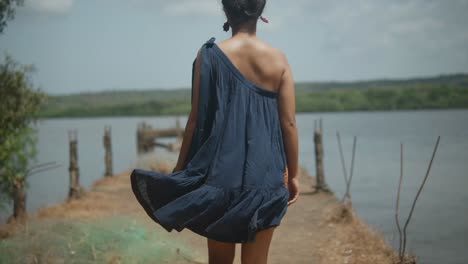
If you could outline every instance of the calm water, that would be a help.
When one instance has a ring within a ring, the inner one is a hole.
[[[322,116],[324,124],[325,173],[327,182],[340,199],[345,192],[345,183],[340,160],[336,135],[336,131],[340,132],[346,160],[349,172],[351,157],[353,136],[357,136],[357,143],[354,174],[351,188],[353,204],[359,216],[382,232],[390,243],[398,249],[398,234],[394,220],[394,212],[400,165],[400,142],[404,143],[404,177],[400,203],[400,221],[404,223],[412,202],[426,171],[438,134],[441,139],[429,177],[419,199],[407,230],[409,251],[419,256],[421,263],[439,264],[443,263],[464,264],[468,263],[468,198],[468,110],[451,111],[382,112],[372,113],[334,113],[297,115],[301,140],[300,161],[313,175],[315,167],[313,148],[313,120]]]
[[[421,263],[468,263],[468,253],[466,247],[468,240],[468,171],[468,110],[452,110],[448,111],[379,112],[297,114],[300,139],[300,162],[313,174],[315,169],[313,146],[313,121],[321,117],[324,123],[324,141],[326,181],[339,198],[343,195],[345,187],[335,132],[340,131],[348,167],[350,161],[353,135],[358,137],[354,176],[351,188],[353,204],[359,216],[382,232],[390,243],[397,247],[398,236],[394,222],[394,206],[399,174],[399,144],[403,141],[405,149],[404,181],[402,190],[400,215],[404,221],[414,196],[424,176],[437,136],[441,135],[441,140],[429,178],[416,206],[415,212],[408,228],[408,250],[420,257]],[[67,130],[78,128],[79,162],[82,185],[87,188],[96,180],[102,177],[104,170],[104,150],[102,140],[104,125],[112,125],[114,172],[119,172],[136,165],[136,128],[138,123],[143,120],[158,128],[174,126],[175,117],[145,118],[94,118],[72,119],[46,119],[39,122],[39,162],[55,161],[62,165],[59,169],[31,176],[28,194],[28,211],[34,211],[41,207],[61,202],[66,198],[68,185],[68,161],[69,157]],[[181,117],[182,124],[187,120]],[[166,155],[158,151],[157,155]],[[5,219],[4,213],[0,219]]]

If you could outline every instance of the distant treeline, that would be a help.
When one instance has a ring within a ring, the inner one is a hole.
[[[356,82],[301,83],[296,85],[296,106],[297,112],[363,111],[434,109],[468,108],[468,73],[455,75],[405,80],[384,80]],[[111,91],[91,93],[84,93],[69,95],[54,95],[49,97],[48,103],[44,105],[40,113],[40,117],[81,117],[104,116],[137,116],[189,114],[190,108],[190,89],[178,89],[176,90],[145,90]]]

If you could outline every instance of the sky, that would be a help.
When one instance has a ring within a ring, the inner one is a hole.
[[[95,91],[141,89],[169,89],[190,87],[192,62],[202,44],[212,37],[218,42],[231,36],[221,29],[225,19],[220,0],[25,0],[25,5],[18,8],[15,19],[11,21],[0,38],[0,52],[9,54],[22,64],[34,64],[38,71],[32,75],[34,84],[49,94],[64,94]],[[336,80],[340,81],[363,80],[386,78],[409,78],[468,72],[468,0],[290,0],[269,0],[263,14],[271,23],[259,22],[257,36],[283,51],[289,60],[296,82]]]

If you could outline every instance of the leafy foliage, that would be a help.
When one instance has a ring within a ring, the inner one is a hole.
[[[15,7],[23,4],[24,0],[0,0],[0,33],[3,33],[3,30],[6,26],[8,21],[14,18],[15,12]]]
[[[457,74],[445,76],[404,80],[384,80],[353,82],[301,83],[296,84],[296,108],[298,112],[352,111],[414,110],[419,109],[433,109],[468,108],[468,74]],[[48,104],[43,107],[40,112],[40,117],[74,117],[97,116],[136,116],[188,114],[191,107],[189,89],[179,89],[177,90],[156,90],[140,91],[136,90],[120,91],[112,91],[93,93],[84,93],[69,95],[59,95],[51,96]]]
[[[3,204],[11,198],[13,187],[17,182],[25,182],[26,174],[30,160],[35,158],[37,151],[35,146],[37,141],[35,130],[32,124],[36,117],[36,113],[44,99],[44,95],[41,91],[34,89],[30,80],[30,75],[33,70],[31,65],[21,66],[10,57],[6,56],[0,64],[0,151],[0,204]]]
[[[461,88],[438,86],[432,87],[393,88],[381,88],[379,89],[373,88],[365,90],[357,90],[339,89],[327,91],[315,92],[307,93],[297,97],[297,109],[299,112],[338,111],[376,111],[399,110],[439,109],[464,108],[468,108],[468,88]]]

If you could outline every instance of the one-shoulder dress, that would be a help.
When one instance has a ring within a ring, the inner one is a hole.
[[[174,229],[180,232],[185,228],[205,237],[222,242],[245,243],[255,240],[256,232],[270,227],[279,226],[282,219],[286,215],[289,192],[285,183],[286,159],[281,130],[278,109],[277,93],[261,87],[246,79],[215,42],[214,37],[201,46],[201,60],[198,112],[198,117],[188,154],[188,163],[184,170],[168,174],[140,169],[134,169],[131,174],[131,187],[138,201],[150,217],[169,232]],[[193,94],[194,69],[192,70],[192,102]]]

